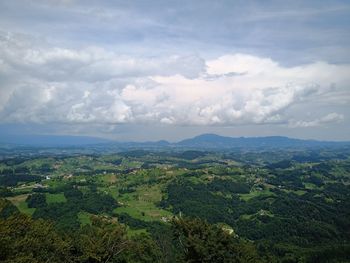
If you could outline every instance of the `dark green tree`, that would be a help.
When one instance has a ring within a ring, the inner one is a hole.
[[[130,245],[130,241],[126,235],[126,229],[121,225],[117,223],[107,219],[103,219],[96,217],[92,217],[92,225],[87,225],[81,229],[77,237],[76,243],[81,254],[79,258],[79,262],[99,263],[100,262],[119,262],[118,259],[125,250],[127,250]]]
[[[43,207],[47,205],[46,201],[46,197],[45,194],[41,193],[35,193],[30,195],[29,195],[26,200],[26,204],[27,203],[29,208],[34,208]]]
[[[175,237],[178,241],[179,246],[183,254],[183,261],[191,263],[209,263],[258,262],[262,262],[259,258],[255,248],[252,244],[246,243],[236,238],[231,234],[220,227],[216,225],[211,225],[204,221],[199,219],[179,218],[174,218],[172,222]]]
[[[71,258],[69,253],[70,249],[70,243],[64,238],[56,232],[52,224],[42,220],[34,220],[22,214],[15,212],[15,213],[4,218],[0,218],[0,262],[16,263],[23,262],[32,262],[36,263],[43,262],[71,262]],[[3,205],[6,202],[1,202],[0,212],[4,210]]]

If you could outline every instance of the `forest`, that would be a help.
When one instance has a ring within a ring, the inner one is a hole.
[[[320,262],[350,262],[350,147],[332,148],[323,147],[318,149],[248,150],[202,151],[194,149],[185,150],[132,150],[112,153],[108,152],[51,154],[47,156],[33,154],[24,158],[19,151],[15,151],[0,160],[0,262],[7,262]]]

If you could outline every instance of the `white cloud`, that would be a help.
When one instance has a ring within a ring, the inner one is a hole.
[[[250,55],[244,54],[237,54],[233,55],[228,55],[222,56],[218,58],[207,62],[208,68],[208,74],[226,74],[230,73],[247,74],[245,73],[253,74],[257,74],[262,73],[268,69],[277,69],[278,65],[277,63],[268,58],[261,58]]]
[[[1,41],[0,46],[1,69],[6,67],[6,66],[29,76],[47,81],[84,81],[91,82],[108,80],[114,78],[141,77],[155,74],[170,75],[179,73],[189,78],[193,78],[203,71],[205,66],[204,60],[194,56],[175,56],[155,58],[138,58],[123,56],[97,48],[89,48],[81,50],[72,50],[60,48],[35,48],[28,46],[16,45],[12,45],[13,39]]]
[[[344,119],[344,115],[336,113],[332,112],[334,113],[330,113],[320,118],[315,119],[315,120],[308,121],[304,121],[298,120],[299,121],[291,120],[289,125],[293,128],[302,127],[304,128],[321,126],[327,124],[338,123],[343,121]]]
[[[225,125],[275,123],[288,123],[293,127],[309,127],[340,120],[345,117],[339,114],[333,113],[310,122],[298,121],[298,116],[291,117],[285,112],[298,104],[308,104],[322,99],[326,103],[334,103],[334,99],[341,94],[349,94],[350,65],[337,65],[321,62],[285,68],[269,58],[263,58],[245,54],[230,54],[207,61],[197,56],[142,57],[122,56],[114,52],[92,47],[79,50],[35,45],[29,41],[23,41],[13,36],[0,38],[0,76],[2,77],[0,89],[0,122],[73,123],[96,123],[100,124],[127,123],[155,123],[179,125]],[[342,96],[348,103],[350,96]]]

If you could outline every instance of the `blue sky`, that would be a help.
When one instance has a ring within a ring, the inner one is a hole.
[[[292,137],[334,140],[350,140],[349,104],[350,100],[350,1],[142,1],[6,0],[0,3],[0,133],[92,135],[120,140],[156,140],[160,139],[177,140],[199,134],[210,132],[232,136],[251,136],[284,135]]]

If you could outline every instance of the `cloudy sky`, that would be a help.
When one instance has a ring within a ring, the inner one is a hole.
[[[173,141],[203,133],[214,133],[231,136],[253,136],[284,135],[289,137],[334,140],[350,140],[350,1],[211,1],[129,0],[2,0],[0,7],[0,134],[53,134],[98,136],[120,140],[152,140],[165,139]]]

